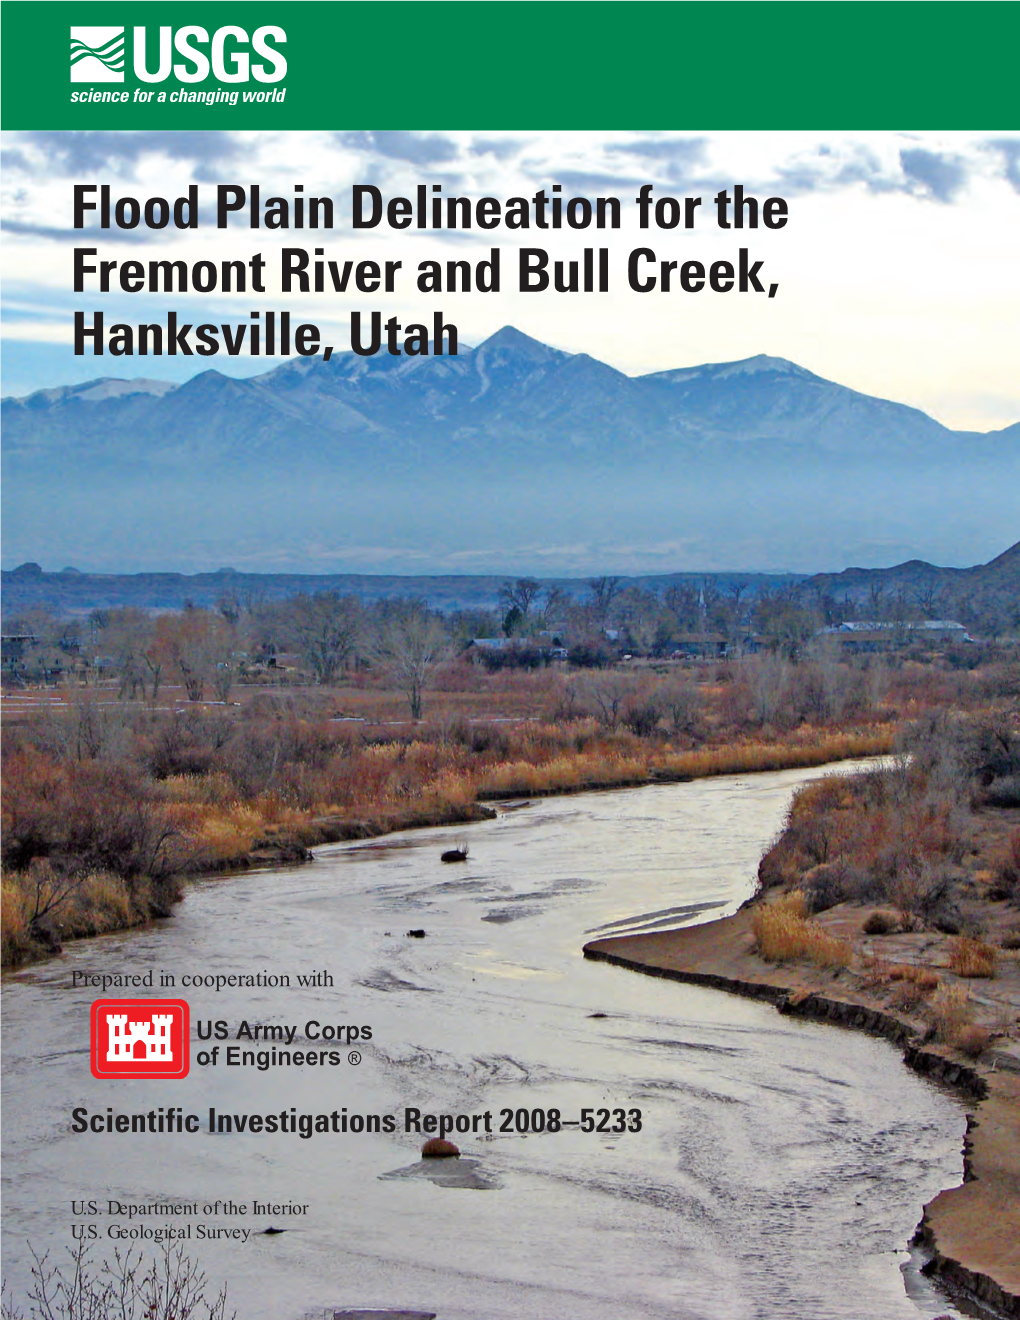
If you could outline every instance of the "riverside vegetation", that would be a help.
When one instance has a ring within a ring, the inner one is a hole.
[[[1017,1028],[1020,988],[1020,722],[1015,706],[1005,705],[993,712],[930,711],[906,727],[898,741],[903,754],[892,765],[851,776],[829,778],[802,787],[795,796],[783,831],[761,861],[751,923],[759,956],[772,964],[804,959],[820,968],[846,969],[872,1002],[927,1025],[927,1035],[976,1058],[998,1037],[1007,1041]],[[971,995],[971,983],[987,983],[979,996]]]
[[[929,1258],[923,1268],[995,1315],[1020,1315],[1020,1205],[1016,1196],[1020,1157],[1020,736],[1015,674],[987,707],[964,709],[959,702],[917,713],[897,734],[897,755],[878,768],[808,782],[795,794],[784,827],[759,864],[757,891],[734,915],[677,929],[604,937],[585,946],[585,956],[675,979],[769,999],[781,1012],[866,1029],[900,1044],[908,1066],[960,1088],[969,1109],[962,1185],[944,1190],[925,1206],[915,1238]]]
[[[61,942],[169,915],[188,874],[305,858],[315,843],[480,818],[485,800],[800,766],[890,752],[903,723],[943,709],[991,710],[1015,689],[1016,663],[1008,651],[970,647],[965,663],[947,654],[854,656],[814,651],[786,608],[761,653],[677,662],[650,654],[625,661],[605,643],[605,613],[594,591],[587,636],[576,619],[571,662],[550,663],[549,650],[526,636],[506,654],[463,650],[464,634],[498,627],[491,618],[445,619],[416,602],[389,602],[372,612],[346,599],[308,597],[262,610],[236,605],[153,618],[138,610],[109,611],[92,620],[91,661],[78,660],[48,692],[23,686],[10,695],[3,733],[3,960],[9,967],[57,950]],[[530,601],[518,591],[501,621],[508,632],[527,618]]]

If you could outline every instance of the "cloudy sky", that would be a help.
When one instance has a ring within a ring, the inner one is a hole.
[[[73,311],[103,309],[108,322],[161,320],[172,306],[192,320],[241,321],[255,308],[289,308],[322,327],[325,342],[347,347],[349,312],[380,310],[405,322],[427,318],[438,306],[472,344],[507,323],[567,351],[589,353],[630,374],[766,354],[785,357],[854,389],[918,406],[955,429],[990,430],[1020,420],[1020,135],[1001,133],[472,133],[468,132],[210,133],[23,133],[3,135],[2,221],[4,246],[2,389],[5,395],[107,375],[183,379],[206,367],[247,375],[275,364],[264,359],[75,358],[71,350]],[[75,295],[70,284],[73,246],[98,246],[100,258],[243,259],[260,251],[275,272],[279,247],[320,244],[330,259],[402,260],[402,282],[394,294],[285,296],[270,283],[266,295]],[[559,182],[563,196],[617,196],[624,205],[621,230],[436,233],[350,230],[350,185],[373,182],[387,196],[408,196],[418,182],[442,184],[443,195],[528,197]],[[670,261],[732,259],[743,245],[780,289],[774,299],[748,294],[635,293],[626,287],[626,253],[643,245]],[[110,182],[115,196],[176,196],[197,181],[203,210],[200,231],[82,233],[72,228],[72,184]],[[299,182],[307,195],[332,195],[338,220],[333,232],[216,230],[209,221],[216,183],[255,183],[289,198]],[[612,290],[608,295],[516,293],[516,246],[522,241],[547,248],[553,258],[576,259],[586,243],[611,247]],[[502,293],[421,294],[414,286],[418,261],[484,258],[495,243],[505,252]],[[756,196],[788,199],[790,219],[784,230],[721,232],[709,199],[737,183]],[[694,230],[638,230],[633,200],[641,183],[654,184],[654,196],[703,197]]]

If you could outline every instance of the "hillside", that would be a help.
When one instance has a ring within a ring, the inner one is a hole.
[[[257,572],[500,573],[512,568],[538,575],[762,568],[808,572],[820,564],[881,563],[923,551],[966,564],[1015,536],[1015,491],[1020,473],[1020,424],[987,435],[951,431],[915,408],[857,393],[781,358],[763,356],[630,378],[584,354],[569,355],[507,327],[456,357],[298,359],[244,381],[205,371],[183,384],[108,379],[3,401],[5,563],[44,559],[107,571],[135,568],[197,570],[218,562]]]
[[[928,614],[942,613],[949,617],[1001,614],[1003,626],[1015,628],[1020,620],[1020,541],[985,564],[962,569],[940,567],[916,559],[889,568],[879,569],[850,568],[836,574],[816,574],[802,584],[838,601],[851,600],[865,608],[869,601],[885,606],[898,596],[913,604],[923,602],[929,606]]]

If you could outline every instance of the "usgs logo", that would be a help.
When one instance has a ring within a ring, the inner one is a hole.
[[[132,28],[132,52],[134,75],[143,83],[162,83],[172,76],[180,83],[201,83],[211,76],[220,83],[280,82],[287,73],[287,60],[277,47],[287,42],[286,32],[278,26],[260,26],[250,36],[245,29],[232,25],[219,27],[211,33],[199,24],[175,28],[160,26],[152,40],[145,25]],[[125,27],[84,25],[70,27],[70,82],[125,82]]]

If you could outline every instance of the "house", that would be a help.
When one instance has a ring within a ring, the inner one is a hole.
[[[699,658],[703,659],[724,657],[728,650],[728,639],[724,634],[711,632],[681,634],[675,638],[675,648],[670,654],[670,659]]]
[[[38,645],[40,639],[32,634],[18,633],[0,635],[0,662],[4,671],[13,673],[18,671],[27,650]]]
[[[899,621],[863,621],[846,622],[821,629],[815,635],[820,638],[833,638],[847,650],[865,652],[893,649],[912,644],[973,643],[973,639],[962,624],[949,620]]]

